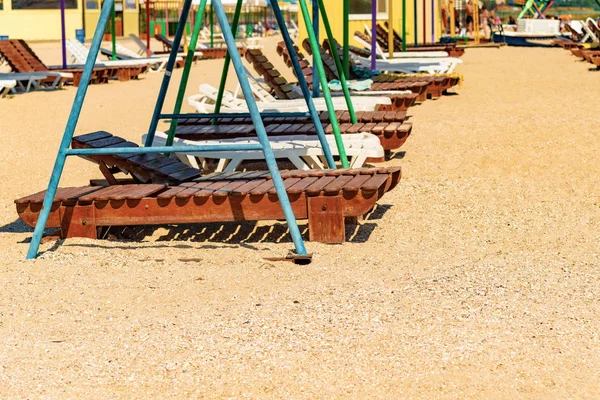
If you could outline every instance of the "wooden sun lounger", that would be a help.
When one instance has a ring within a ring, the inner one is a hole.
[[[384,121],[386,112],[381,112],[381,120],[377,122],[361,122],[354,124],[345,119],[340,124],[340,130],[341,134],[370,133],[378,137],[384,150],[388,153],[401,147],[406,141],[412,130],[412,123],[408,122]],[[216,125],[206,124],[208,125],[192,124],[191,120],[182,121],[174,133],[177,138],[189,140],[200,140],[227,139],[257,136],[253,124],[244,124],[235,121],[230,124]],[[275,136],[290,135],[317,135],[316,129],[313,124],[305,120],[296,122],[292,120],[278,123],[265,118],[265,126],[267,134]],[[323,127],[326,134],[333,134],[332,125],[323,122]]]
[[[456,43],[432,43],[428,44],[421,44],[417,47],[411,46],[407,46],[406,51],[446,51],[450,57],[461,57],[464,53],[466,49],[457,47]],[[377,23],[377,42],[384,51],[388,51],[388,31],[389,27],[387,21],[384,22],[385,27]],[[397,31],[393,29],[394,45],[394,51],[402,51],[402,43],[403,39]],[[370,37],[363,34],[369,43],[370,41]]]
[[[0,43],[0,53],[14,72],[23,74],[32,73],[45,73],[46,75],[41,83],[48,85],[53,88],[62,88],[65,82],[72,80],[73,76],[70,72],[52,71],[46,67],[26,43],[22,40],[2,40]]]
[[[202,53],[201,59],[220,59],[225,58],[227,51],[227,47],[211,48],[206,48],[200,48],[195,49]],[[159,41],[163,46],[163,54],[169,53],[173,45],[173,41],[169,39],[165,36],[161,34],[155,35],[155,39]],[[242,47],[237,47],[241,57],[242,55],[242,58],[246,50],[246,49]],[[180,45],[179,52],[183,52],[184,47]]]
[[[374,82],[375,87],[382,87],[386,84],[397,82],[408,83],[427,83],[425,91],[419,90],[418,94],[417,101],[423,101],[429,97],[435,99],[441,97],[444,92],[452,86],[453,81],[448,75],[422,75],[416,76],[392,74],[380,74],[371,78]],[[327,51],[331,52],[330,46],[328,40],[324,40],[324,47],[320,47],[320,53],[323,60],[324,67],[328,76],[331,75],[333,79],[340,79],[335,65],[335,61]],[[309,42],[306,40],[302,42],[304,49],[312,56],[312,49]],[[350,76],[351,80],[357,78],[356,76]],[[340,50],[337,54],[341,54]],[[458,84],[458,77],[456,81]]]
[[[147,183],[114,184],[107,187],[93,186],[59,188],[54,199],[47,224],[47,228],[60,228],[61,238],[84,237],[97,239],[97,227],[140,225],[269,220],[283,220],[284,216],[268,171],[223,172],[202,176],[200,170],[187,167],[189,178],[166,183],[161,179],[175,175],[165,172],[170,165],[184,164],[175,158],[167,158],[159,154],[153,154],[154,160],[145,162],[146,175],[158,178]],[[358,217],[367,213],[384,194],[395,187],[401,178],[400,167],[327,170],[282,171],[282,176],[296,219],[308,219],[310,240],[328,243],[342,243],[345,239],[345,218]],[[119,169],[137,176],[141,166],[138,154],[123,156],[93,156],[85,157],[109,169]],[[15,200],[18,216],[29,226],[35,226],[41,209],[45,191]],[[137,146],[105,132],[96,132],[73,139],[73,144],[82,147]]]
[[[267,84],[270,86],[278,97],[284,99],[298,99],[302,97],[293,87],[274,67],[263,54],[259,49],[249,49],[246,53],[246,60],[251,63],[256,72],[262,76]],[[383,106],[379,108],[381,112],[385,107],[391,111],[401,111],[405,110],[415,102],[417,96],[413,94],[399,95],[385,95],[390,97],[392,104],[388,106]],[[414,88],[422,87],[422,89],[417,89],[425,91],[427,84],[402,84],[398,85],[391,83],[379,87],[379,90],[386,90],[390,91],[407,90]]]
[[[426,79],[408,81],[397,83],[393,80],[383,81],[378,82],[373,78],[374,82],[369,91],[371,93],[382,91],[400,91],[405,90],[417,94],[417,96],[408,95],[410,98],[415,97],[415,101],[422,101],[426,99],[427,91],[429,83]],[[321,54],[325,72],[328,80],[340,79],[335,66],[335,62],[321,47]],[[313,79],[313,71],[312,67],[299,49],[295,48],[298,56],[300,65],[308,84],[312,87]],[[283,42],[280,42],[277,47],[277,52],[282,56],[288,67],[292,67],[291,60]],[[309,40],[304,40],[303,45],[308,51],[312,56]],[[362,93],[361,92],[350,92],[354,93]],[[406,95],[397,95],[401,97]],[[354,79],[354,77],[349,78]]]
[[[436,98],[440,97],[450,89],[460,83],[460,79],[459,75],[455,74],[423,75],[416,76],[392,74],[379,74],[372,78],[376,82],[391,82],[395,81],[414,82],[429,82],[430,84],[427,88],[426,97]],[[323,43],[323,48],[329,53],[324,56],[332,57],[331,47],[328,40],[326,38]],[[341,54],[341,46],[336,42],[336,46],[338,46],[338,54]],[[423,96],[422,92],[418,100],[422,102]],[[355,76],[351,76],[353,79]]]
[[[33,51],[23,40],[5,40],[0,42],[0,51],[15,72],[43,72],[48,73],[49,77],[43,82],[57,87],[62,85],[65,81],[73,83],[74,86],[78,86],[83,73],[83,66],[70,67],[66,69],[58,68],[48,68]],[[137,79],[139,75],[147,70],[147,65],[139,66],[118,66],[111,67],[107,66],[95,67],[92,72],[90,83],[95,84],[107,83],[111,78],[117,78],[121,81],[126,81],[132,79]],[[56,81],[60,78],[60,82]]]

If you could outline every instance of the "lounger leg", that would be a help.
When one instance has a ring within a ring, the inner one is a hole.
[[[297,168],[301,170],[307,170],[311,168],[298,156],[299,155],[293,153],[290,151],[286,156],[296,167]]]
[[[343,202],[341,196],[321,196],[317,197],[308,197],[308,204],[309,240],[326,243],[343,243],[345,240],[345,223],[343,213]]]
[[[82,237],[86,238],[97,239],[97,233],[95,219],[94,206],[92,205],[85,206],[75,205],[75,206],[60,207],[61,235],[62,238]]]

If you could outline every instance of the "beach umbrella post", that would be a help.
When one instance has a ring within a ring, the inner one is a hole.
[[[406,50],[406,0],[402,0],[402,51],[405,52]],[[392,16],[393,12],[393,1],[391,1],[390,4],[390,10],[389,14],[390,22],[389,20],[390,26],[390,27],[394,25],[391,25],[393,20]]]
[[[344,75],[348,78],[350,70],[349,68],[350,64],[349,55],[349,16],[350,0],[344,0],[343,5],[343,63]]]
[[[434,43],[435,43],[435,0],[431,0],[431,23],[432,27],[431,38],[431,42]]]
[[[146,39],[146,49],[147,57],[151,57],[150,42],[150,34],[151,36],[150,29],[150,0],[144,0],[145,1],[146,17],[146,28],[147,32]]]
[[[422,1],[423,5],[423,44],[426,44],[427,38],[426,39],[427,29],[426,25],[427,23],[427,17],[426,12],[427,4],[427,0],[424,0]]]
[[[317,0],[313,0],[312,3],[313,28],[317,42],[319,42],[319,5]],[[320,95],[320,87],[319,80],[313,80],[313,97],[318,98]],[[313,53],[313,64],[312,68],[313,76],[317,76],[318,72],[317,64],[315,55]]]
[[[61,26],[61,36],[62,58],[62,68],[67,68],[66,44],[66,39],[65,16],[65,9],[66,7],[65,0],[61,0],[60,3]]]
[[[394,6],[393,8],[394,1],[389,1],[388,24],[388,58],[393,58],[394,52],[393,40],[394,20]],[[402,0],[403,7],[402,26],[402,43],[403,51],[407,50],[406,49],[406,28],[405,24],[406,22],[405,18],[406,12],[406,0]],[[371,35],[375,36],[374,31]]]
[[[210,8],[210,47],[213,48],[214,48],[214,19],[213,6],[211,1]]]
[[[418,5],[417,1],[419,0],[414,0],[414,5],[413,3],[414,11],[413,9],[414,23],[414,44],[416,48],[418,45],[418,20],[417,22],[418,17],[417,12]]]
[[[113,1],[111,12],[111,30],[112,52],[112,60],[116,60],[117,59],[116,54],[116,28],[115,24],[116,20],[116,14],[115,5]]]
[[[377,49],[376,51],[377,42],[375,33],[377,28],[377,0],[372,0],[371,5],[371,12],[372,16],[371,27],[371,71],[375,71],[376,69]],[[392,29],[391,26],[390,24],[390,29]]]

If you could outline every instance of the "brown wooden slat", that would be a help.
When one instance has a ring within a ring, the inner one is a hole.
[[[244,180],[236,180],[214,191],[213,196],[216,197],[225,197],[230,195],[232,191],[248,183],[248,181]]]
[[[364,183],[371,179],[371,175],[356,175],[348,182],[344,185],[343,190],[345,192],[357,192],[361,188]]]
[[[208,197],[212,195],[217,190],[222,188],[231,183],[230,181],[217,181],[219,182],[214,182],[209,185],[198,191],[193,195],[196,197]]]
[[[342,191],[342,189],[346,183],[350,182],[353,178],[353,176],[349,175],[343,175],[338,177],[333,181],[327,185],[323,188],[323,191],[325,195],[334,195],[338,194],[341,189]]]
[[[305,189],[306,193],[310,195],[317,195],[322,191],[323,187],[324,187],[336,179],[336,177],[332,176],[325,176],[320,178],[315,182],[309,186]]]
[[[374,174],[368,181],[364,183],[361,189],[368,192],[375,191],[379,189],[387,180],[389,176],[388,174]]]
[[[175,194],[176,199],[177,198],[187,198],[191,197],[197,192],[211,185],[213,183],[208,181],[202,181],[204,182],[199,182],[192,185],[193,184],[188,184],[186,189]],[[183,184],[179,186],[184,188]]]
[[[178,181],[186,181],[197,178],[198,177],[202,175],[202,171],[194,168],[189,167],[187,168],[179,171],[175,173],[171,173],[168,175],[171,180]]]
[[[294,178],[288,178],[284,180],[284,186],[287,192],[287,189],[295,184],[301,180],[301,178],[297,178],[293,177]],[[274,186],[273,188],[269,189],[268,192],[270,194],[276,194],[276,190]]]
[[[86,146],[94,148],[102,148],[115,145],[116,144],[124,143],[125,141],[123,138],[112,136],[109,137],[86,142]]]
[[[113,196],[113,199],[118,200],[128,199],[129,200],[135,200],[144,198],[156,193],[164,189],[167,185],[153,184],[140,184],[136,185],[129,190],[123,193]]]
[[[244,196],[261,185],[267,181],[264,179],[255,179],[250,181],[249,181],[238,187],[232,190],[230,194],[232,196]]]
[[[273,180],[269,179],[260,185],[249,191],[250,195],[263,195],[267,193],[267,191],[271,190],[274,186]]]
[[[94,132],[74,137],[73,140],[81,143],[85,143],[96,140],[103,139],[110,137],[112,137],[112,134],[108,132],[104,131],[97,131],[95,132]]]
[[[315,182],[320,178],[318,177],[305,177],[295,184],[291,186],[287,189],[287,192],[291,194],[297,194],[301,193],[309,186]]]
[[[129,190],[137,185],[112,185],[114,186],[109,186],[88,194],[80,197],[78,201],[89,202],[99,200],[109,200],[112,196],[124,191]]]

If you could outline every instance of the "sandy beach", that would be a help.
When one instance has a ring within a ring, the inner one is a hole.
[[[600,303],[600,148],[597,106],[600,74],[561,49],[504,48],[500,49],[468,49],[457,71],[465,76],[464,84],[452,94],[408,109],[414,129],[408,141],[387,165],[402,165],[403,180],[357,228],[347,232],[348,241],[340,246],[306,242],[315,259],[308,267],[263,259],[283,256],[293,247],[284,223],[197,225],[122,230],[119,241],[74,239],[43,244],[38,260],[24,261],[32,230],[18,220],[13,200],[46,188],[76,89],[34,92],[0,100],[1,168],[0,227],[0,398],[597,398],[600,394]],[[76,134],[105,130],[137,142],[148,126],[163,74],[145,74],[141,80],[90,86]],[[96,165],[81,159],[69,158],[60,186],[81,185],[101,176]],[[201,61],[194,66],[186,94],[194,94],[202,81],[217,85],[223,61]],[[47,64],[60,62],[57,43],[32,45]],[[265,49],[278,68],[285,69],[272,41],[264,41]],[[168,96],[165,109],[172,110],[176,91],[174,86]],[[181,70],[175,71],[172,82],[179,82]],[[228,88],[235,88],[235,77],[229,77]]]

